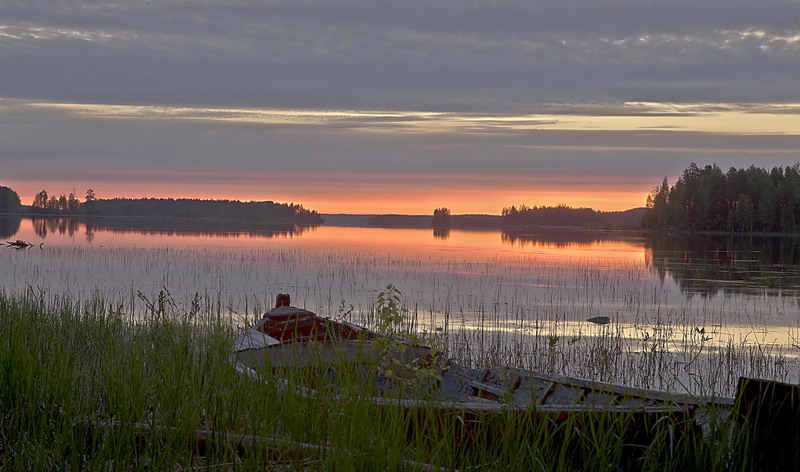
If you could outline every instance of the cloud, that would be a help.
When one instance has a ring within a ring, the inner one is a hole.
[[[185,107],[35,102],[9,99],[0,100],[0,152],[7,172],[14,176],[33,170],[69,177],[69,169],[102,169],[121,173],[143,170],[165,175],[191,170],[224,176],[226,172],[318,172],[334,173],[397,172],[452,173],[453,169],[479,175],[539,174],[544,175],[659,175],[680,173],[690,162],[716,162],[722,166],[750,166],[755,155],[760,165],[792,163],[800,157],[800,116],[784,113],[792,104],[722,104],[620,103],[603,104],[549,105],[529,115],[383,110],[284,109]]]
[[[38,102],[16,101],[17,106],[35,110],[48,110],[84,119],[135,120],[207,121],[250,124],[284,128],[288,127],[307,128],[318,131],[335,130],[366,133],[397,133],[420,134],[457,133],[463,135],[478,134],[512,136],[543,129],[583,131],[590,130],[610,130],[671,129],[705,133],[768,134],[800,134],[800,105],[793,103],[776,104],[766,103],[751,104],[679,103],[638,102],[579,105],[560,104],[531,107],[528,114],[471,113],[391,110],[337,110],[325,109],[227,108]]]
[[[0,40],[7,42],[17,42],[25,44],[29,44],[38,42],[57,41],[76,41],[107,42],[127,40],[128,41],[141,41],[141,36],[124,31],[118,31],[111,33],[98,30],[87,30],[60,28],[20,24],[14,25],[5,24],[0,26]]]
[[[567,101],[784,101],[796,98],[795,73],[800,67],[800,27],[791,19],[799,15],[797,2],[766,0],[757,4],[741,0],[612,2],[588,0],[553,2],[504,1],[448,2],[375,0],[246,2],[242,1],[79,1],[54,3],[42,0],[0,4],[0,56],[5,68],[0,74],[6,96],[52,100],[144,104],[220,105],[366,109],[425,109],[439,111],[519,111],[531,104]]]
[[[726,155],[737,154],[760,155],[791,155],[800,158],[800,148],[788,149],[762,149],[727,148],[679,147],[675,146],[667,147],[619,146],[581,146],[559,145],[508,145],[507,147],[532,150],[562,152],[601,153],[618,152],[643,154],[647,153],[687,154],[698,155],[702,154],[711,155]]]

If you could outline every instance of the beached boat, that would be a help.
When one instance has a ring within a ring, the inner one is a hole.
[[[281,375],[264,376],[264,372],[285,373],[289,369],[315,369],[314,377],[326,379],[325,392],[336,394],[341,386],[337,379],[337,368],[343,367],[350,372],[357,372],[371,388],[373,403],[380,405],[397,405],[407,407],[439,407],[472,411],[527,410],[562,413],[595,411],[616,412],[659,412],[681,415],[691,414],[708,407],[728,407],[733,405],[733,398],[703,397],[630,387],[503,366],[484,369],[476,369],[440,359],[430,348],[389,337],[351,323],[325,318],[306,310],[290,306],[287,296],[279,296],[277,306],[236,340],[231,361],[239,371],[270,381],[281,380]],[[436,370],[432,376],[413,376],[419,367]],[[393,344],[402,343],[402,349],[386,349]],[[303,389],[310,395],[320,389],[318,383],[316,389]],[[389,360],[394,367],[383,368]]]
[[[583,444],[583,431],[605,431],[624,444],[620,468],[634,469],[649,446],[663,439],[685,441],[703,440],[721,445],[742,434],[749,438],[749,454],[741,457],[767,466],[761,470],[783,470],[785,464],[800,464],[800,456],[794,453],[800,431],[800,385],[740,377],[735,398],[698,396],[624,386],[503,366],[484,369],[470,368],[441,358],[428,347],[414,344],[344,321],[329,319],[290,305],[288,295],[279,295],[277,306],[237,339],[230,359],[236,370],[262,382],[271,383],[313,399],[328,396],[348,403],[356,397],[379,416],[401,414],[412,444],[428,441],[431,448],[445,435],[467,451],[476,446],[487,452],[501,446],[508,427],[531,434],[532,438],[547,437],[566,445],[579,459],[582,448],[594,446]],[[362,389],[351,390],[354,378]],[[740,459],[733,453],[731,465]]]

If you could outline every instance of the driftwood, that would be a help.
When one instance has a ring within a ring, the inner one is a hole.
[[[202,455],[210,448],[228,447],[235,451],[238,456],[242,457],[248,455],[257,447],[265,447],[277,450],[294,458],[305,459],[320,458],[330,453],[341,452],[354,457],[365,456],[366,452],[355,452],[347,450],[338,449],[332,446],[301,442],[275,437],[197,429],[193,431],[189,446]],[[180,431],[177,427],[160,427],[145,423],[128,424],[136,434],[143,436],[147,434],[174,434]],[[401,463],[408,468],[426,471],[440,471],[451,470],[420,462],[401,459]],[[93,429],[119,428],[124,424],[117,422],[91,421],[86,424],[88,434]]]
[[[18,249],[28,248],[33,246],[33,244],[27,242],[19,239],[18,240],[11,242],[13,241],[7,241],[7,245],[11,247],[14,247]]]

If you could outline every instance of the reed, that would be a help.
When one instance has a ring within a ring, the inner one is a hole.
[[[272,380],[270,371],[261,371],[267,383],[240,375],[229,365],[229,351],[236,331],[214,295],[195,297],[187,303],[177,302],[167,294],[137,297],[134,301],[96,297],[84,299],[29,291],[20,295],[0,294],[0,469],[9,470],[251,469],[324,470],[628,470],[743,470],[749,456],[747,439],[716,429],[717,437],[706,437],[684,422],[647,424],[647,420],[620,416],[574,415],[566,419],[509,411],[478,418],[464,417],[463,413],[444,414],[379,407],[365,400],[364,378],[346,366],[333,366],[345,395],[299,395],[297,386],[315,382],[314,369],[293,371],[287,385]],[[618,331],[609,328],[590,349],[599,357],[597,369],[624,369],[613,360],[624,344]],[[576,362],[559,349],[562,339],[545,341],[544,352],[557,362]],[[633,440],[630,424],[645,425],[646,441]],[[499,349],[494,355],[500,360],[515,358]],[[205,442],[198,442],[198,431],[204,432]],[[490,335],[483,342],[499,343]],[[133,313],[130,306],[144,305]],[[449,336],[467,335],[456,331]]]

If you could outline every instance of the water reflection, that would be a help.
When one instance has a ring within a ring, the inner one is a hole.
[[[200,220],[190,220],[182,221],[151,219],[96,219],[82,220],[74,218],[31,218],[31,225],[34,233],[42,239],[55,234],[72,237],[82,231],[87,241],[92,242],[97,231],[115,234],[131,234],[165,236],[188,236],[225,237],[236,238],[240,237],[251,238],[297,237],[316,228],[316,226],[288,225],[270,225],[258,223]],[[20,218],[16,218],[16,223],[0,223],[0,235],[9,234],[2,237],[10,237],[20,230]]]
[[[43,239],[45,239],[49,233],[63,235],[67,235],[72,238],[80,229],[80,222],[74,218],[32,218],[31,221],[35,234]]]
[[[309,231],[315,230],[319,226],[310,226],[289,224],[277,225],[271,225],[260,223],[237,222],[214,220],[193,220],[179,221],[152,219],[127,219],[123,220],[111,219],[85,221],[87,235],[97,230],[118,234],[132,234],[167,236],[201,236],[237,238],[242,237],[251,238],[270,237],[298,237]]]
[[[623,241],[638,245],[642,242],[638,234],[597,230],[587,230],[565,229],[563,230],[502,230],[501,237],[502,242],[510,245],[541,247],[553,246],[563,248],[578,245],[590,246],[609,241],[619,242]]]
[[[438,240],[445,240],[449,239],[450,235],[450,228],[434,228],[433,231],[433,237]]]
[[[331,248],[361,251],[370,250],[403,258],[416,257],[428,250],[438,258],[447,252],[461,267],[474,257],[502,258],[525,254],[524,262],[567,267],[573,260],[604,270],[634,263],[656,285],[660,279],[662,288],[674,284],[682,294],[709,297],[725,293],[800,297],[800,237],[745,237],[686,235],[642,235],[629,232],[578,230],[491,231],[473,232],[445,228],[423,229],[390,229],[302,226],[220,221],[175,221],[152,219],[131,219],[25,218],[0,216],[0,238],[6,240],[23,239],[36,245],[46,241],[48,247],[60,245],[80,245],[82,239],[97,246],[126,244],[148,246],[228,244],[227,239],[236,239],[239,246],[260,246],[268,239],[294,239],[296,244],[305,248]],[[555,282],[538,280],[529,274],[518,280],[510,276],[502,283],[519,290],[541,285],[556,286]],[[448,262],[446,271],[458,274],[475,272],[462,268],[456,269]],[[568,281],[560,285],[567,286],[576,282]]]
[[[683,293],[708,296],[721,292],[734,293],[770,293],[797,296],[800,292],[800,237],[790,237],[684,235],[653,235],[645,240],[645,259],[652,272],[663,281],[669,274]]]
[[[0,216],[0,239],[9,239],[13,236],[18,232],[20,228],[21,218],[17,216]]]

